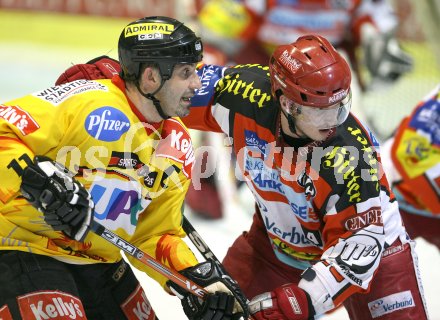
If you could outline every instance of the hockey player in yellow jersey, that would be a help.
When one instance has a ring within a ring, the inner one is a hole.
[[[224,280],[222,267],[210,261],[200,263],[182,239],[185,235],[181,226],[183,201],[190,181],[194,152],[188,131],[179,118],[189,114],[190,100],[201,83],[194,69],[202,57],[202,41],[188,28],[179,21],[165,17],[148,17],[131,22],[121,33],[118,44],[121,72],[105,61],[100,65],[112,79],[78,80],[51,87],[5,103],[0,104],[0,176],[0,319],[157,319],[139,283],[116,247],[89,230],[94,220],[119,236],[206,289],[209,293],[203,302],[129,255],[130,262],[156,280],[167,290],[177,294],[189,319],[237,319],[247,313],[245,304],[231,291],[240,292],[232,281]]]

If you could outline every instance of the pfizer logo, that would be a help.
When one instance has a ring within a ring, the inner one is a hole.
[[[109,106],[105,106],[95,110],[87,116],[85,123],[85,128],[88,133],[93,137],[98,140],[110,142],[119,140],[122,135],[127,132],[130,127],[130,123],[128,119],[124,113],[117,109]]]

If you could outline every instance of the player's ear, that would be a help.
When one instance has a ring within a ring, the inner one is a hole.
[[[157,88],[161,83],[161,78],[159,72],[156,68],[148,66],[143,71],[141,75],[141,86],[148,90],[144,91],[146,92],[155,91],[151,89]]]
[[[292,110],[291,106],[291,102],[286,96],[282,94],[279,98],[280,105],[282,109],[283,110],[289,114],[292,114],[294,110]]]
[[[285,109],[287,104],[287,99],[282,93],[279,97],[279,101],[282,108]]]

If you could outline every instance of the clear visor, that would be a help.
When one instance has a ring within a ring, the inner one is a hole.
[[[334,128],[342,124],[347,118],[350,111],[351,105],[351,90],[348,95],[344,99],[337,103],[323,108],[304,106],[291,101],[291,107],[297,111],[295,117],[299,121],[307,123],[320,130],[322,130]]]

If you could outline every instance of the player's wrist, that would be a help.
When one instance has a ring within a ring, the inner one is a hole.
[[[304,271],[302,278],[298,284],[298,287],[302,289],[305,293],[306,292],[314,311],[316,315],[320,315],[325,313],[335,308],[335,306],[332,299],[329,298],[330,295],[323,282],[321,281],[319,276],[313,268],[309,268]]]

